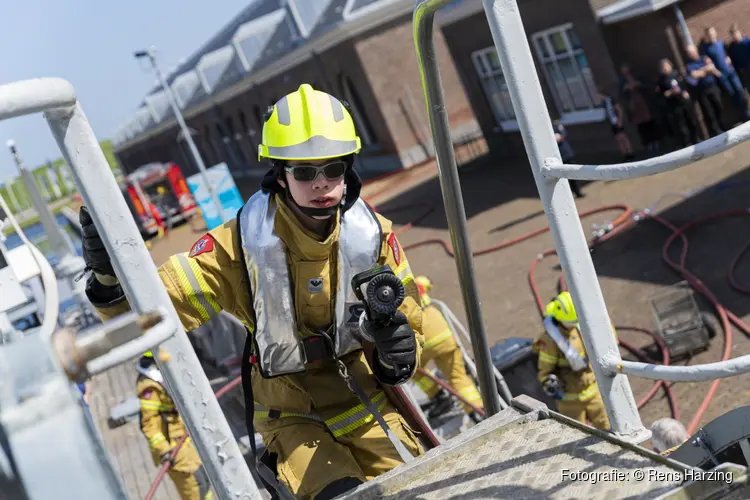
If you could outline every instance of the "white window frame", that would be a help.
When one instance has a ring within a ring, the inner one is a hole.
[[[566,30],[574,29],[573,23],[566,23],[532,34],[532,41],[539,63],[545,76],[546,81],[560,116],[560,121],[565,125],[590,123],[604,121],[605,115],[603,108],[596,102],[595,89],[589,88],[591,103],[591,107],[569,111],[565,111],[556,87],[545,63],[551,62],[562,76],[558,61],[565,58],[571,59],[577,68],[582,81],[586,85],[583,71],[578,64],[576,56],[586,53],[583,48],[573,49]],[[562,54],[554,54],[550,40],[550,35],[560,33],[564,42],[566,51]],[[542,44],[546,47],[548,56],[543,55]],[[570,101],[574,100],[570,95]],[[593,75],[590,76],[593,82]]]
[[[483,64],[481,60],[487,58],[488,54],[496,53],[496,47],[492,44],[491,46],[472,52],[471,57],[476,74],[480,78],[482,87],[485,97],[489,103],[497,124],[505,131],[517,131],[519,129],[515,115],[515,111],[512,106],[510,110],[513,118],[503,119],[496,108],[486,86],[487,80],[500,76],[505,81],[502,69],[497,69],[485,71],[485,68],[490,68],[488,63]]]

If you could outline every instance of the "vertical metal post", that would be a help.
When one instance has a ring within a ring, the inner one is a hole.
[[[76,253],[69,238],[68,239],[56,222],[53,214],[43,197],[35,181],[33,174],[26,168],[21,160],[16,147],[15,142],[11,140],[7,144],[17,166],[30,197],[34,208],[37,212],[50,244],[56,255],[59,260],[71,255],[75,255]]]
[[[464,304],[466,309],[474,353],[477,364],[480,389],[488,416],[496,414],[501,410],[496,382],[492,369],[492,361],[486,333],[472,260],[472,254],[460,184],[450,132],[448,116],[446,111],[433,39],[434,14],[441,7],[447,4],[451,0],[420,0],[415,7],[414,16],[414,37],[421,78],[434,145],[442,193]]]
[[[163,306],[177,325],[181,323],[121,193],[119,187],[80,105],[76,102],[73,106],[48,110],[45,115],[60,148],[111,258],[117,275],[133,309],[142,314]],[[180,329],[177,334],[162,345],[171,358],[166,362],[157,361],[171,394],[195,444],[218,497],[223,500],[260,499],[260,494],[205,374],[184,330]]]
[[[154,49],[146,51],[137,52],[135,57],[140,57],[147,56],[162,87],[169,101],[171,108],[182,131],[191,153],[198,168],[211,198],[223,222],[228,220],[224,213],[219,199],[213,187],[207,174],[205,165],[201,156],[195,144],[170,87],[159,68],[155,58]]]
[[[694,43],[687,24],[683,14],[678,4],[674,3],[673,6],[673,10],[675,14],[682,38],[685,45],[691,45]]]
[[[618,348],[582,227],[567,179],[545,178],[542,173],[542,165],[562,163],[549,115],[516,0],[483,0],[485,11],[511,97],[513,106],[539,193],[549,224],[566,281],[569,286],[582,328],[583,338],[610,421],[613,431],[626,439],[638,442],[649,438],[650,432],[643,427],[626,375],[608,375],[603,368],[602,359],[609,353],[619,353]]]

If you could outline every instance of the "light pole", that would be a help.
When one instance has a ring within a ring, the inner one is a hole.
[[[81,314],[80,320],[85,327],[89,322],[90,304],[85,293],[85,280],[77,280],[78,276],[85,270],[86,265],[82,257],[78,256],[70,238],[57,223],[52,211],[44,199],[31,171],[22,162],[14,141],[9,139],[7,145],[19,170],[22,181],[25,185],[32,203],[32,207],[36,210],[51,247],[58,260],[56,267],[56,272],[58,276],[66,281],[72,294],[79,306]]]
[[[212,200],[216,207],[223,223],[227,221],[218,197],[211,184],[207,174],[205,165],[199,152],[193,140],[189,129],[186,124],[169,85],[163,75],[157,64],[155,56],[155,51],[153,47],[146,50],[141,50],[134,53],[135,57],[139,59],[144,58],[148,58],[160,83],[166,95],[187,143],[194,160],[201,174],[206,187]]]

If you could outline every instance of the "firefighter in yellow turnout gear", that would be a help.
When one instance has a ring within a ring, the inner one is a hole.
[[[276,459],[276,476],[299,499],[330,499],[403,463],[407,453],[416,456],[424,452],[415,434],[384,392],[384,387],[402,384],[414,376],[422,346],[422,315],[417,288],[409,264],[388,220],[375,213],[359,197],[361,181],[353,168],[354,156],[361,148],[347,104],[306,84],[281,99],[267,113],[258,155],[274,165],[262,181],[262,189],[248,200],[236,219],[217,227],[196,242],[189,253],[176,254],[158,272],[186,330],[194,330],[223,309],[246,324],[249,334],[243,358],[243,381],[247,412],[253,412],[253,424]],[[385,328],[367,320],[359,324],[361,305],[351,289],[351,277],[379,265],[388,265],[405,286],[407,294],[394,320]],[[84,233],[83,255],[93,272],[87,283],[88,297],[106,319],[129,308],[89,213],[82,208],[81,221]],[[340,372],[348,374],[358,387],[351,389]],[[391,429],[392,441],[384,429]]]
[[[561,293],[545,307],[545,332],[535,342],[535,349],[538,353],[538,379],[547,393],[552,395],[557,401],[557,408],[560,413],[584,423],[589,420],[594,427],[608,431],[610,424],[578,327],[578,319],[570,293],[566,291]]]
[[[138,375],[136,386],[140,404],[140,427],[148,442],[154,465],[158,466],[169,460],[172,450],[187,431],[182,420],[177,411],[173,401],[165,389],[163,378],[153,358],[153,354],[150,350],[143,355],[136,365]],[[210,492],[208,479],[201,466],[200,458],[189,436],[181,446],[167,473],[173,481],[182,500],[212,500],[214,495]]]
[[[432,283],[427,276],[418,276],[415,281],[419,290],[423,312],[422,329],[425,339],[420,364],[424,366],[431,361],[435,363],[452,388],[470,403],[480,409],[484,409],[481,395],[473,380],[467,374],[462,352],[456,341],[454,334],[442,313],[433,303],[428,293],[432,288]],[[417,374],[414,380],[429,398],[437,400],[436,407],[445,407],[440,402],[445,401],[452,402],[451,396],[442,388],[426,376]],[[461,403],[465,412],[474,419],[478,421],[478,416],[474,415],[471,407]]]

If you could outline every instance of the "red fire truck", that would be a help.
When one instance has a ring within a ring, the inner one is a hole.
[[[125,178],[123,189],[123,195],[131,210],[138,226],[144,237],[152,236],[158,232],[159,218],[167,227],[189,219],[197,210],[197,206],[180,169],[175,163],[152,163],[141,166]],[[157,214],[153,213],[152,207],[156,208]]]

